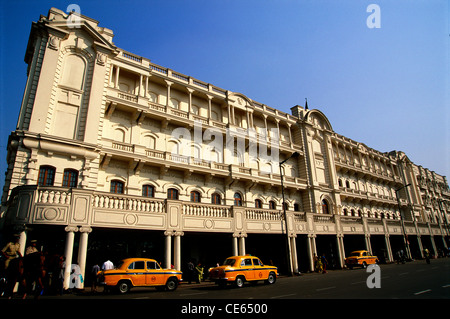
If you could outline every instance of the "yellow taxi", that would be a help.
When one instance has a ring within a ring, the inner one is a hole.
[[[220,285],[225,285],[230,282],[235,284],[236,287],[243,287],[245,282],[249,282],[264,281],[269,284],[274,284],[278,274],[277,267],[264,265],[259,258],[249,255],[245,256],[235,256],[227,258],[221,266],[210,269],[209,274],[209,279]]]
[[[359,251],[354,251],[345,259],[345,263],[347,267],[351,269],[356,266],[357,267],[361,267],[365,268],[370,264],[374,264],[378,263],[378,259],[377,256],[372,256],[369,251],[365,250],[357,250]]]
[[[99,279],[99,284],[109,288],[116,288],[118,292],[123,294],[128,292],[133,287],[141,287],[145,286],[150,287],[155,287],[162,290],[174,291],[182,280],[182,272],[174,269],[162,269],[155,259],[139,258],[129,258],[121,261],[115,269],[102,271],[98,273]]]

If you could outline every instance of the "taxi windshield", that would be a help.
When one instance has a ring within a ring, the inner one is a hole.
[[[360,252],[353,252],[353,254],[352,252],[350,256],[354,256],[359,257],[360,256]]]
[[[225,266],[231,266],[235,264],[236,260],[232,258],[229,258],[225,260],[223,264]]]

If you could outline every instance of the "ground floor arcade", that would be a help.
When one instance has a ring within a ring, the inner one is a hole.
[[[447,249],[449,243],[441,236],[413,236],[405,237],[401,235],[329,234],[299,234],[289,237],[290,254],[287,251],[286,234],[272,234],[250,233],[243,234],[212,232],[166,231],[125,229],[119,228],[51,226],[47,225],[33,225],[19,231],[22,250],[24,251],[30,241],[37,240],[39,250],[51,254],[59,254],[64,256],[67,264],[78,264],[85,282],[89,285],[92,266],[96,264],[102,265],[103,261],[110,260],[116,265],[122,258],[135,257],[155,258],[165,268],[173,267],[185,271],[188,262],[201,263],[205,270],[233,255],[250,254],[260,257],[263,263],[277,265],[281,274],[288,273],[287,255],[290,255],[292,268],[295,273],[300,272],[314,271],[314,256],[325,256],[328,262],[328,269],[338,269],[344,267],[344,259],[351,251],[365,249],[378,256],[381,262],[394,262],[398,251],[409,251],[413,259],[423,258],[422,250],[426,248],[436,256]],[[66,268],[64,275],[64,287],[69,288],[70,268]]]

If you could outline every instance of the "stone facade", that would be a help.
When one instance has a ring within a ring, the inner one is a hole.
[[[115,229],[152,231],[164,234],[164,264],[168,267],[182,268],[181,252],[184,238],[190,233],[230,235],[230,254],[244,254],[253,248],[246,245],[246,239],[256,234],[286,235],[292,271],[299,270],[299,253],[305,253],[308,270],[313,268],[313,256],[318,253],[316,238],[326,235],[331,236],[338,268],[343,266],[346,250],[345,238],[355,235],[363,237],[364,249],[372,250],[373,236],[381,237],[388,261],[392,261],[395,253],[391,240],[394,235],[402,238],[402,244],[411,257],[421,257],[422,239],[426,237],[435,253],[448,247],[450,192],[446,178],[411,162],[403,152],[383,153],[334,132],[330,122],[321,111],[299,106],[291,107],[292,114],[285,113],[253,100],[239,93],[226,90],[152,63],[149,59],[132,54],[114,46],[112,31],[99,25],[96,20],[74,14],[77,24],[68,24],[68,14],[52,7],[47,16],[33,23],[25,58],[28,68],[28,78],[16,130],[9,136],[6,181],[2,198],[2,222],[4,231],[21,231],[23,249],[29,233],[37,234],[44,225],[65,228],[65,257],[72,261],[74,234],[80,233],[78,260],[83,272],[87,263],[88,237],[99,229]],[[410,252],[410,241],[415,241],[417,253]],[[298,247],[299,235],[307,252]]]

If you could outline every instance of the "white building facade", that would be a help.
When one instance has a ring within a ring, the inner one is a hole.
[[[25,57],[28,68],[28,78],[16,130],[10,135],[7,154],[8,167],[2,199],[2,234],[20,233],[22,250],[30,239],[37,239],[43,249],[58,251],[65,256],[67,263],[79,264],[83,275],[92,263],[108,259],[138,256],[157,258],[167,267],[182,269],[188,259],[214,264],[231,255],[251,253],[293,272],[313,270],[314,255],[326,254],[334,267],[343,267],[345,254],[357,249],[367,249],[392,262],[396,251],[403,249],[413,258],[421,258],[423,249],[428,248],[436,254],[448,248],[450,201],[450,191],[446,178],[411,162],[403,152],[383,153],[334,132],[329,121],[321,111],[294,105],[288,114],[252,100],[242,94],[226,90],[152,63],[149,59],[132,54],[113,45],[113,32],[87,17],[78,15],[74,26],[63,11],[53,8],[33,24]],[[66,272],[66,289],[70,276]]]

